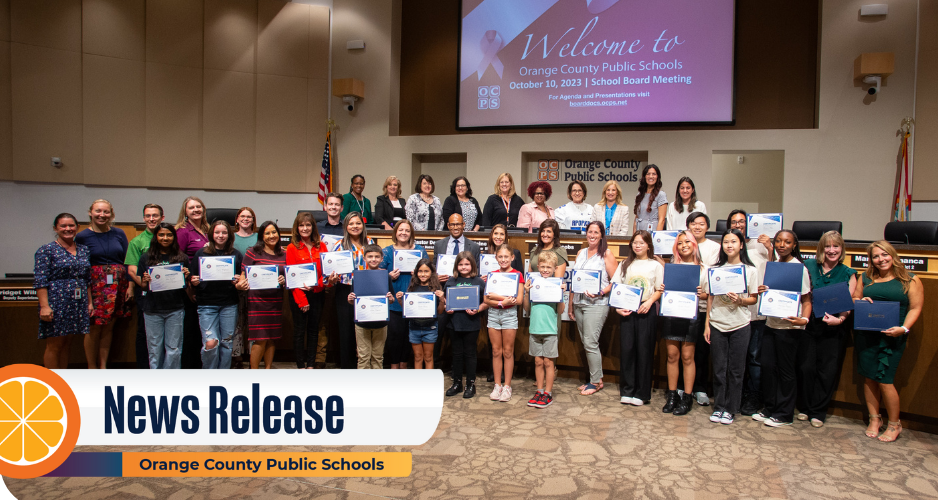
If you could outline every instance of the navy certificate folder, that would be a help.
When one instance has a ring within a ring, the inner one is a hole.
[[[384,296],[390,291],[388,286],[389,284],[388,271],[383,269],[377,270],[355,270],[353,273],[353,292],[357,297],[368,296]]]
[[[700,284],[700,274],[701,270],[700,266],[693,265],[666,263],[664,269],[663,283],[666,291],[691,292],[697,293],[697,288]]]
[[[899,303],[888,301],[878,301],[871,303],[865,300],[857,300],[854,305],[855,311],[854,328],[857,330],[880,331],[886,330],[893,327],[901,326],[899,315]]]
[[[849,286],[846,281],[819,288],[812,289],[812,307],[815,317],[819,318],[823,318],[825,313],[833,315],[854,309],[854,302],[849,290]]]
[[[804,270],[804,265],[798,262],[766,262],[763,284],[771,289],[801,293],[802,289],[802,282]]]
[[[480,308],[479,286],[464,286],[466,287],[451,286],[446,289],[446,303],[447,309],[456,311],[463,310],[476,310]]]

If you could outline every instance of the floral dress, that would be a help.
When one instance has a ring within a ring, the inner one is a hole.
[[[405,206],[405,212],[408,220],[414,225],[414,229],[418,231],[423,231],[444,230],[444,225],[442,219],[442,206],[438,197],[433,196],[431,205],[425,202],[419,193],[414,193],[408,199]]]
[[[35,254],[34,279],[33,289],[46,288],[48,293],[48,303],[53,312],[52,321],[39,321],[39,339],[75,334],[85,334],[89,333],[90,319],[88,308],[88,290],[91,278],[90,252],[87,246],[76,243],[76,254],[73,255],[56,242],[51,242],[39,248]]]

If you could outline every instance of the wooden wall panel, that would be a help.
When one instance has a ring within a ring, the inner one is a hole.
[[[247,189],[254,187],[256,154],[255,147],[255,74],[249,73],[204,69],[204,80],[203,158],[202,167],[203,186],[217,189]]]
[[[913,196],[915,201],[938,201],[938,147],[938,143],[935,139],[938,135],[938,1],[932,0],[919,3],[920,8],[919,17],[920,24],[918,51],[918,64],[915,103],[915,112],[916,122],[914,130],[915,141],[914,148]]]
[[[81,53],[13,43],[11,52],[12,94],[12,154],[14,166],[13,179],[27,181],[77,183],[83,183],[82,144],[81,82]],[[50,159],[54,156],[61,157],[64,165],[60,168],[51,168]]]
[[[330,97],[328,91],[328,80],[312,79],[308,80],[308,98],[307,137],[308,151],[306,192],[318,192],[326,134],[326,121],[328,117],[328,101]]]
[[[151,62],[201,68],[203,59],[203,0],[146,0],[146,61]]]
[[[311,79],[321,79],[325,80],[329,78],[330,34],[330,11],[327,7],[321,6],[310,6],[309,39],[309,68],[308,77]]]
[[[202,69],[170,65],[146,62],[146,186],[196,188],[202,188],[201,158]]]
[[[83,125],[84,183],[91,184],[138,186],[145,185],[145,62],[86,54],[83,57]]]
[[[12,156],[11,145],[12,125],[11,64],[11,44],[6,41],[0,41],[0,180],[10,180],[12,176]]]
[[[0,0],[0,41],[10,41],[10,0]]]
[[[257,34],[257,5],[255,0],[205,0],[204,51],[204,67],[218,70],[248,72],[253,74],[255,67],[255,57]]]
[[[21,43],[77,52],[81,50],[81,0],[11,0],[10,16],[11,22],[11,41]]]
[[[82,52],[92,54],[143,61],[145,54],[145,0],[84,0],[82,6]]]
[[[307,149],[307,80],[303,78],[257,74],[257,99],[256,166],[255,189],[259,191],[299,191],[306,184]]]
[[[308,74],[309,54],[309,30],[310,24],[309,5],[287,3],[277,0],[258,0],[257,74],[279,75],[306,78]]]

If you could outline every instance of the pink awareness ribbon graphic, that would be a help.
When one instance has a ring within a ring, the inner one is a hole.
[[[494,30],[487,30],[479,44],[483,52],[483,58],[477,70],[478,79],[480,80],[488,66],[491,65],[501,79],[504,68],[504,64],[497,58],[497,53],[502,47],[502,37]]]
[[[590,13],[594,14],[598,14],[604,11],[619,1],[620,0],[586,0],[587,6]]]

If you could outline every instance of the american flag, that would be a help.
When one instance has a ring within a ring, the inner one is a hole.
[[[322,164],[319,186],[318,199],[323,207],[325,203],[325,198],[328,193],[332,192],[333,181],[331,135],[331,128],[327,133],[326,144],[325,142]]]

